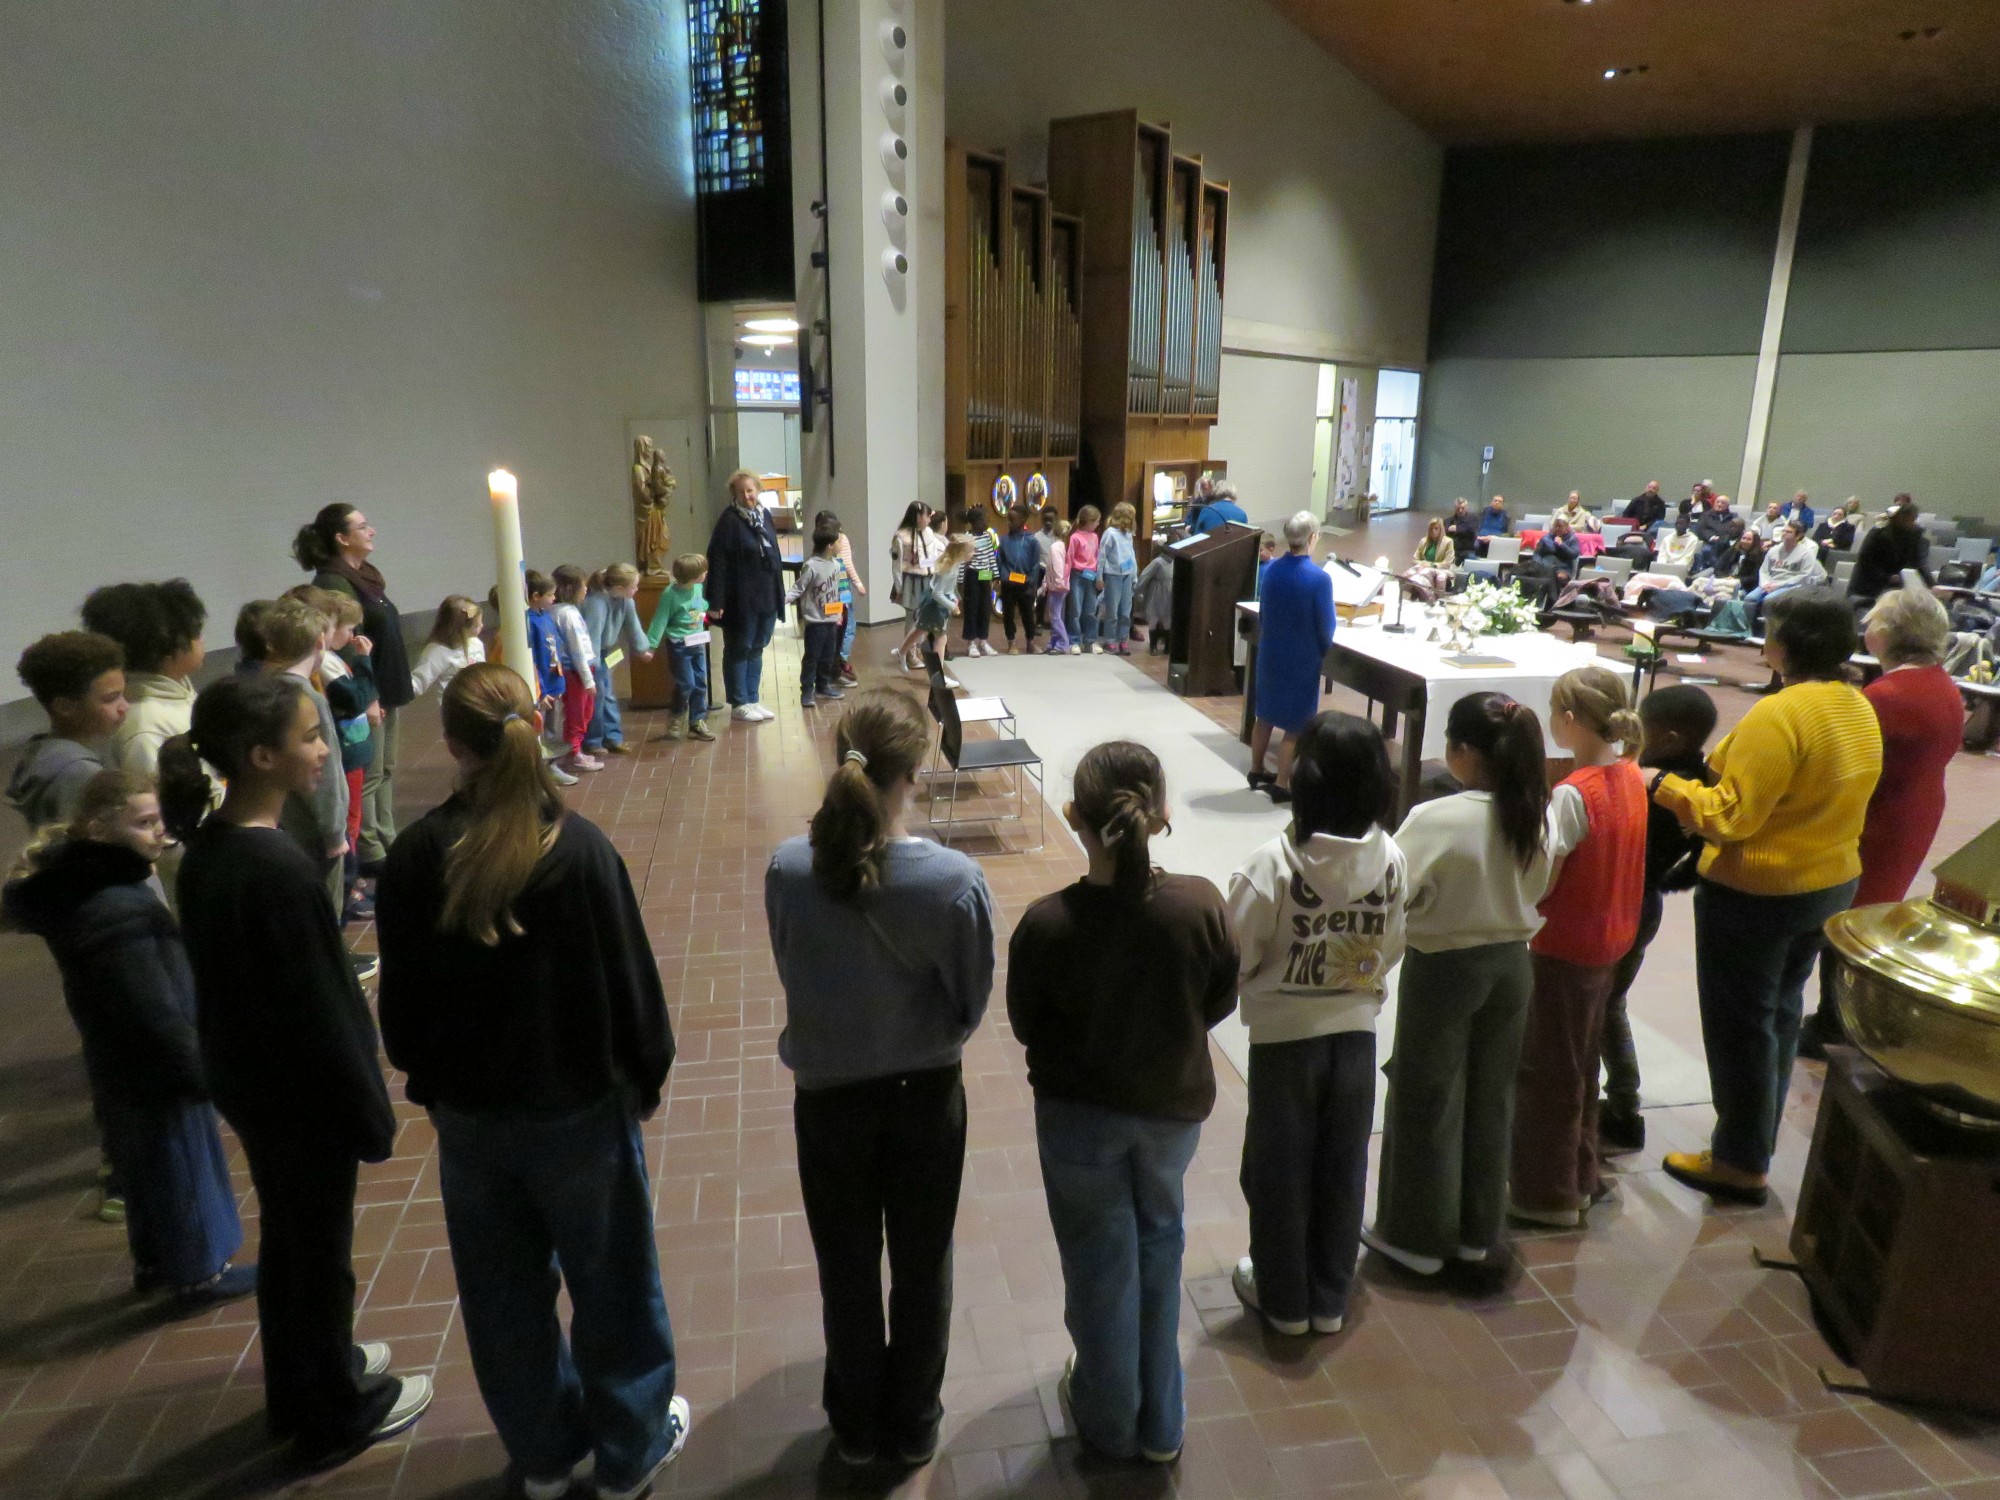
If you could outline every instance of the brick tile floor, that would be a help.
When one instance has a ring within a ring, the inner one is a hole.
[[[1345,1334],[1307,1342],[1270,1337],[1237,1308],[1226,1279],[1247,1238],[1237,1179],[1245,1090],[1218,1054],[1222,1094],[1189,1177],[1183,1340],[1191,1421],[1184,1458],[1173,1472],[1093,1467],[1068,1435],[1053,1389],[1066,1352],[1059,1270],[1042,1200],[1022,1058],[997,1004],[965,1055],[971,1114],[943,1451],[930,1467],[872,1485],[830,1471],[817,1401],[821,1350],[815,1277],[793,1169],[789,1081],[774,1053],[782,1006],[759,910],[768,849],[805,826],[830,757],[831,710],[802,714],[792,693],[797,644],[782,636],[771,675],[777,723],[720,727],[716,746],[654,743],[659,714],[628,716],[638,752],[576,788],[572,804],[605,826],[631,866],[673,1008],[681,1049],[666,1101],[645,1132],[656,1181],[658,1244],[695,1429],[662,1493],[767,1500],[832,1492],[972,1500],[1003,1496],[1264,1500],[1268,1497],[1638,1500],[1913,1494],[2000,1498],[2000,1427],[1829,1393],[1815,1371],[1831,1360],[1797,1280],[1752,1265],[1751,1246],[1783,1244],[1786,1209],[1715,1211],[1656,1171],[1660,1150],[1698,1145],[1711,1118],[1704,1107],[1651,1111],[1649,1152],[1626,1160],[1617,1199],[1582,1232],[1524,1236],[1527,1275],[1509,1296],[1470,1304],[1364,1277]],[[356,1237],[360,1337],[391,1341],[399,1367],[435,1370],[438,1400],[416,1431],[322,1477],[289,1482],[260,1446],[259,1352],[249,1303],[174,1322],[131,1295],[121,1230],[94,1222],[92,1129],[75,1042],[40,945],[14,936],[0,944],[0,1500],[163,1500],[285,1493],[411,1499],[503,1495],[504,1459],[479,1400],[458,1321],[429,1123],[405,1104],[395,1160],[363,1171]],[[1081,871],[1075,848],[1055,829],[1045,852],[1018,855],[1019,830],[977,840],[1007,931],[1024,903]],[[406,729],[403,810],[411,815],[443,795],[447,764],[421,706]],[[1994,806],[1995,765],[1964,756],[1954,770],[1949,849]],[[1819,1080],[1802,1067],[1775,1175],[1788,1202],[1795,1194]],[[875,631],[859,653],[871,680],[889,643]],[[235,1158],[253,1248],[256,1201]],[[1236,699],[1204,705],[1231,724]],[[1748,654],[1724,675],[1755,676]]]

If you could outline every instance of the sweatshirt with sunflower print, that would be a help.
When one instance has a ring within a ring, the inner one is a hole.
[[[1389,833],[1378,826],[1358,839],[1315,833],[1300,846],[1288,831],[1257,849],[1230,879],[1227,899],[1240,942],[1239,999],[1252,1044],[1291,1042],[1346,1031],[1372,1030],[1384,998],[1387,972],[1401,959],[1405,944],[1406,859]]]

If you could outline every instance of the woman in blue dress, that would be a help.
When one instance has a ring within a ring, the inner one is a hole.
[[[1282,528],[1288,552],[1270,563],[1263,573],[1249,785],[1266,791],[1275,803],[1290,802],[1289,775],[1295,737],[1318,712],[1324,657],[1333,640],[1336,620],[1331,579],[1312,557],[1320,527],[1319,519],[1307,510],[1294,514]],[[1275,775],[1264,768],[1274,730],[1283,733]]]

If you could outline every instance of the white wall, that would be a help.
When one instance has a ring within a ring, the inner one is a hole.
[[[1440,148],[1261,0],[947,0],[946,121],[951,138],[979,148],[1002,148],[1028,180],[1042,178],[1050,118],[1126,107],[1171,126],[1176,151],[1201,154],[1208,175],[1228,180],[1232,188],[1226,309],[1240,348],[1261,340],[1310,344],[1313,357],[1417,365],[1424,359],[1442,155]]]
[[[350,499],[381,529],[380,560],[403,609],[425,610],[448,590],[484,593],[493,576],[483,474],[496,461],[519,471],[530,561],[598,564],[632,554],[625,468],[626,419],[702,411],[682,5],[644,0],[439,0],[432,4],[135,5],[114,0],[11,0],[0,12],[0,418],[0,662],[41,632],[67,625],[89,587],[114,578],[189,575],[210,605],[211,638],[226,642],[236,605],[301,580],[285,551],[294,529],[327,500]],[[685,474],[680,498],[705,508],[706,475]]]
[[[1273,530],[1296,511],[1312,508],[1317,391],[1320,365],[1306,361],[1224,354],[1219,418],[1211,437],[1210,452],[1228,461],[1228,479],[1236,488],[1251,522]]]

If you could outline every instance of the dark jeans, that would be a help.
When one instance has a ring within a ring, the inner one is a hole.
[[[204,1100],[134,1106],[106,1100],[98,1108],[103,1141],[127,1205],[126,1230],[136,1272],[174,1290],[192,1287],[221,1272],[244,1242],[214,1108]]]
[[[926,1448],[939,1422],[952,1306],[952,1241],[964,1163],[967,1105],[957,1064],[831,1088],[796,1090],[794,1108],[799,1176],[820,1280],[826,1357],[822,1402],[838,1441],[865,1451]],[[886,1328],[880,1277],[885,1238],[891,1275]]]
[[[1754,895],[1703,879],[1695,891],[1697,985],[1705,1051],[1717,1118],[1711,1146],[1717,1161],[1757,1175],[1767,1171],[1775,1145],[1797,1047],[1804,987],[1820,952],[1824,922],[1850,905],[1858,880],[1812,892],[1783,896]]]
[[[1585,966],[1533,952],[1534,986],[1517,1074],[1510,1191],[1514,1203],[1536,1210],[1586,1209],[1599,1188],[1600,1161],[1597,1154],[1598,1070],[1602,1047],[1602,1019],[1614,972],[1611,965]]]
[[[962,637],[967,642],[984,642],[990,633],[993,585],[990,579],[982,580],[969,562],[961,569],[960,582]]]
[[[1629,990],[1641,968],[1647,950],[1657,934],[1663,920],[1664,896],[1658,889],[1648,886],[1643,893],[1639,928],[1631,949],[1613,968],[1612,990],[1605,1007],[1602,1048],[1604,1104],[1613,1112],[1630,1115],[1640,1110],[1641,1078],[1628,1011]]]
[[[802,699],[810,703],[818,693],[834,689],[837,683],[840,644],[843,625],[837,621],[803,623],[802,629],[802,647],[800,688]]]
[[[1076,1353],[1069,1394],[1080,1438],[1101,1453],[1123,1458],[1180,1451],[1185,1431],[1184,1377],[1177,1340],[1184,1253],[1184,1174],[1199,1145],[1199,1123],[1144,1117],[1063,1099],[1039,1098],[1035,1106],[1037,1141],[1046,1199],[1063,1270],[1065,1322]]]
[[[391,1377],[362,1377],[352,1338],[356,1281],[350,1264],[358,1159],[289,1132],[264,1130],[233,1121],[243,1146],[259,1201],[260,1231],[258,1305],[268,1426],[275,1436],[292,1439],[307,1453],[333,1452],[359,1441],[381,1420],[395,1400],[397,1384]]]
[[[441,1187],[461,1311],[478,1386],[516,1471],[532,1479],[554,1478],[594,1452],[599,1484],[616,1489],[635,1485],[667,1450],[669,1405],[676,1386],[675,1348],[660,1282],[640,1127],[625,1102],[614,1096],[579,1111],[551,1117],[472,1114],[436,1108]],[[567,1288],[572,1309],[568,1341],[558,1315],[558,1293]]]
[[[1016,636],[1016,623],[1018,619],[1028,647],[1033,648],[1036,634],[1036,591],[1032,584],[1003,582],[1000,590],[1004,634],[1011,646]]]
[[[733,707],[758,703],[760,691],[763,653],[770,643],[776,624],[777,614],[737,609],[729,611],[724,630],[723,672],[728,703]]]
[[[1248,1112],[1240,1182],[1249,1209],[1250,1245],[1259,1300],[1268,1316],[1287,1321],[1344,1316],[1358,1253],[1365,1195],[1367,1155],[1374,1106],[1375,1036],[1371,1030],[1344,1032],[1292,1042],[1257,1044],[1250,1047]]]
[[[708,707],[708,669],[707,648],[705,644],[691,645],[669,644],[669,661],[679,694],[681,710],[685,713],[691,726],[705,719]]]

